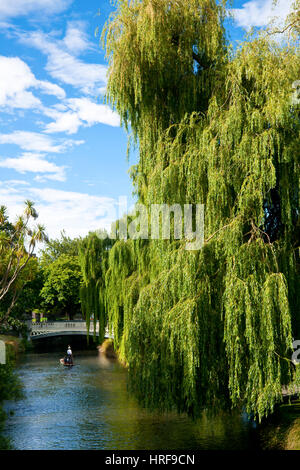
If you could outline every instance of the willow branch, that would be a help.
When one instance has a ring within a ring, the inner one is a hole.
[[[281,30],[276,30],[268,32],[267,31],[267,35],[279,34],[283,34],[284,33],[289,29],[290,29],[298,23],[300,27],[300,22],[299,17],[292,22],[290,23]]]
[[[207,238],[204,242],[205,243],[209,242],[216,234],[232,225],[237,218],[236,216],[231,222],[222,227],[215,231],[212,235]]]

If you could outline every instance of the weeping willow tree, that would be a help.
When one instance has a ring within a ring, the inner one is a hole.
[[[177,240],[118,241],[110,252],[106,283],[109,320],[114,330],[116,345],[129,368],[130,386],[142,403],[149,408],[174,409],[196,415],[205,407],[242,407],[260,418],[271,412],[282,396],[282,386],[293,380],[293,366],[290,360],[292,337],[299,338],[299,108],[291,102],[292,85],[299,77],[299,56],[295,45],[284,46],[274,42],[267,35],[247,41],[233,55],[227,45],[224,33],[225,2],[210,0],[120,0],[103,33],[109,64],[107,99],[119,113],[125,128],[130,129],[139,148],[139,162],[131,173],[140,202],[147,204],[205,204],[205,243],[201,251],[185,251],[185,244]]]
[[[96,326],[99,321],[99,340],[100,344],[104,340],[107,323],[107,315],[105,291],[105,274],[108,268],[108,254],[114,242],[106,236],[101,236],[95,233],[90,233],[87,237],[80,241],[78,248],[78,258],[81,269],[83,280],[80,290],[80,297],[82,313],[86,321],[87,329],[89,333],[91,317],[93,318],[94,332],[94,339],[96,342]],[[89,335],[87,335],[87,340],[89,339]]]

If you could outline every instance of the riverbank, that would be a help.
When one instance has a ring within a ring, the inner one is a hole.
[[[3,411],[2,406],[4,400],[14,400],[22,396],[20,381],[14,371],[15,366],[18,355],[25,351],[25,344],[23,340],[17,337],[10,335],[0,335],[0,340],[5,342],[6,348],[6,364],[0,364],[0,449],[5,450],[10,448],[9,440],[2,436],[2,434],[6,418],[6,413]]]
[[[4,342],[8,348],[11,348],[11,350],[17,358],[17,354],[25,352],[26,348],[24,341],[24,340],[18,337],[12,335],[8,335],[0,334],[0,341]]]
[[[112,339],[106,339],[102,344],[97,347],[99,353],[103,354],[106,358],[111,359],[119,360],[120,364],[121,363],[116,352],[114,348],[114,343]]]
[[[263,450],[300,450],[300,400],[296,400],[289,404],[283,404],[277,407],[273,415],[267,418],[264,423],[260,426],[259,433]]]

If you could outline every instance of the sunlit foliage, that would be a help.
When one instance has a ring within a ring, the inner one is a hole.
[[[266,35],[247,41],[233,55],[226,44],[223,25],[226,5],[212,0],[120,0],[103,34],[110,65],[107,97],[119,113],[126,128],[130,128],[139,147],[139,161],[132,174],[139,200],[144,203],[205,203],[205,246],[199,252],[187,252],[179,241],[118,241],[110,252],[106,283],[108,314],[121,356],[128,364],[131,388],[143,404],[150,408],[173,409],[195,415],[204,407],[243,407],[260,418],[269,413],[280,399],[282,386],[292,379],[291,351],[292,338],[300,334],[299,312],[299,108],[291,102],[292,84],[299,78],[300,62],[296,45],[283,46]]]
[[[95,233],[91,233],[79,243],[79,253],[78,257],[83,280],[80,287],[80,293],[81,309],[87,325],[87,331],[89,331],[91,318],[93,318],[94,330],[94,340],[96,340],[96,325],[99,321],[99,336],[98,340],[100,343],[104,340],[105,332],[107,325],[107,315],[105,289],[105,274],[108,268],[108,254],[113,242],[108,238],[102,238]],[[87,339],[90,337],[87,334]]]

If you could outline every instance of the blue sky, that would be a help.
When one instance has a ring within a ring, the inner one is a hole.
[[[128,163],[126,159],[127,137],[124,130],[120,128],[118,115],[102,102],[105,91],[107,64],[94,32],[97,27],[101,30],[114,6],[107,0],[0,0],[0,205],[7,205],[11,219],[21,212],[23,201],[28,198],[36,202],[40,223],[44,224],[50,236],[57,237],[63,228],[69,236],[83,236],[90,231],[102,227],[108,228],[113,219],[117,217],[117,204],[120,196],[128,196],[129,204],[133,203],[131,182],[128,173],[130,166],[135,163],[137,156],[133,153]],[[272,0],[243,1],[237,0],[232,3],[236,20],[226,22],[227,30],[233,41],[242,40],[245,31],[252,26],[263,27],[268,23],[270,16],[286,17],[292,0],[280,0],[272,11]]]

